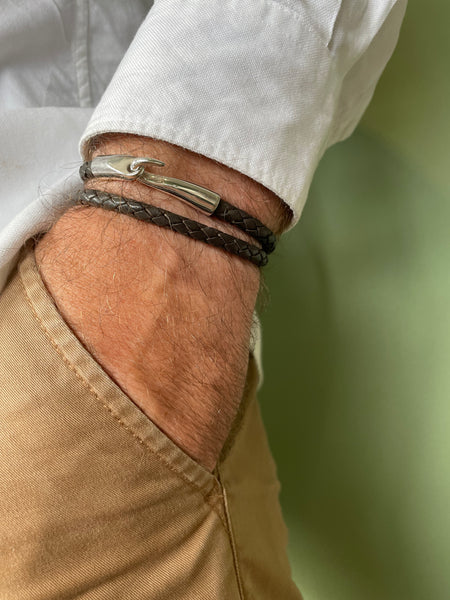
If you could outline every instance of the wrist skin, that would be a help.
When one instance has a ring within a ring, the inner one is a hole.
[[[209,470],[213,470],[238,408],[243,393],[247,369],[252,317],[260,283],[260,270],[248,261],[174,232],[141,222],[127,216],[94,208],[77,206],[66,212],[37,244],[35,254],[40,273],[60,312],[74,332],[105,370],[150,419],[189,455]],[[165,162],[166,166],[155,171],[199,184],[217,192],[229,202],[256,216],[278,234],[287,226],[289,210],[276,195],[244,175],[205,157],[162,141],[123,134],[114,134],[98,138],[91,155],[120,154],[155,157]],[[140,183],[109,179],[86,181],[86,187],[103,190],[162,207],[225,231],[254,244],[254,240],[231,225],[205,215],[182,201]]]

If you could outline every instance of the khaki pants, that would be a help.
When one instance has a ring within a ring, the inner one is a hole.
[[[65,324],[45,288],[35,265],[33,246],[27,246],[0,299],[0,600],[132,599],[227,599],[287,600],[302,599],[292,582],[286,552],[287,536],[278,501],[279,486],[256,400],[256,367],[251,357],[242,407],[215,474],[206,471],[169,440],[111,380]]]

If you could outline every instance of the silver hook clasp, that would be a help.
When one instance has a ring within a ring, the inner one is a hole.
[[[91,162],[90,167],[93,177],[117,177],[129,180],[138,180],[146,185],[163,191],[179,198],[198,208],[207,214],[212,214],[216,209],[221,199],[218,194],[208,189],[193,183],[170,177],[154,174],[145,170],[145,165],[152,164],[162,167],[165,163],[154,158],[138,157],[123,155],[96,156]]]
[[[129,180],[134,180],[140,177],[144,170],[144,165],[149,164],[154,164],[158,166],[165,166],[165,163],[156,159],[148,158],[137,158],[133,156],[121,155],[106,155],[96,157],[91,161],[90,166],[92,173],[94,177],[117,177]]]

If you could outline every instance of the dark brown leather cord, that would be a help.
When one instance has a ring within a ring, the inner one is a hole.
[[[242,240],[193,220],[160,208],[151,205],[104,192],[91,189],[79,192],[77,202],[83,205],[88,205],[129,215],[139,220],[152,223],[158,226],[167,228],[199,241],[221,248],[226,251],[248,260],[259,267],[265,266],[269,260],[265,251]]]
[[[245,232],[260,243],[267,255],[275,250],[277,240],[275,234],[255,217],[221,199],[215,211],[211,216],[218,218],[229,223]],[[80,168],[80,176],[85,181],[94,177],[89,162],[85,162]]]

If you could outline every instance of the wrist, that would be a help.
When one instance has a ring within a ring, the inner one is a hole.
[[[277,195],[257,182],[221,163],[164,141],[139,136],[124,134],[105,134],[92,141],[88,160],[97,156],[112,154],[124,154],[157,158],[167,164],[163,172],[158,170],[158,174],[164,174],[195,183],[216,192],[225,200],[234,206],[256,217],[277,235],[281,234],[288,225],[292,216],[292,211]],[[146,195],[150,193],[148,187],[138,182],[100,178],[88,180],[86,186],[135,199],[139,196],[144,203]],[[162,192],[152,195],[152,201],[158,200],[157,205],[209,225],[215,221],[184,202]],[[220,221],[220,229],[232,235],[236,235],[236,228]],[[254,239],[238,231],[242,239],[254,243]]]

